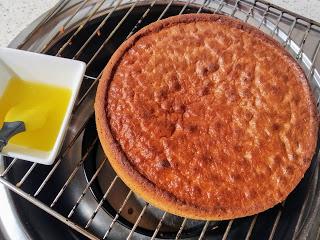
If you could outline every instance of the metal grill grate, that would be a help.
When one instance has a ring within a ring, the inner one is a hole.
[[[97,138],[93,116],[93,100],[102,69],[112,54],[123,41],[145,25],[169,16],[194,12],[220,13],[232,16],[257,27],[280,42],[294,56],[305,71],[319,106],[320,94],[320,77],[318,71],[320,67],[320,24],[294,14],[263,1],[223,0],[150,0],[146,1],[126,0],[78,1],[62,0],[41,20],[37,22],[32,31],[25,32],[12,43],[12,47],[86,61],[88,66],[84,81],[73,114],[73,118],[62,151],[53,166],[44,166],[28,163],[17,159],[3,158],[0,163],[0,182],[7,188],[51,215],[78,232],[91,239],[151,239],[160,238],[181,239],[292,239],[306,237],[314,240],[319,234],[319,223],[316,219],[319,213],[319,189],[318,178],[319,172],[318,151],[309,170],[304,179],[286,201],[272,209],[251,217],[220,222],[200,221],[177,217],[155,208],[142,200],[126,187],[112,170],[103,154]]]

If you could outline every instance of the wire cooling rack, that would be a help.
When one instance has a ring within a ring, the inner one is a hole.
[[[93,100],[97,84],[103,68],[112,54],[123,41],[145,25],[169,16],[190,13],[218,13],[228,15],[253,25],[279,41],[283,46],[301,65],[309,81],[318,106],[320,93],[319,82],[320,59],[319,55],[320,41],[320,24],[263,1],[225,0],[176,0],[162,1],[158,0],[140,1],[115,0],[111,1],[82,1],[62,0],[44,16],[23,32],[11,43],[11,47],[85,61],[87,65],[87,70],[77,103],[73,111],[73,118],[62,151],[52,166],[42,166],[36,163],[28,163],[18,159],[2,158],[0,165],[0,181],[7,189],[43,210],[52,216],[89,239],[153,239],[158,238],[181,239],[295,239],[302,238],[315,239],[319,236],[319,187],[317,182],[319,173],[318,150],[305,178],[285,202],[266,212],[250,217],[219,222],[199,221],[178,217],[157,209],[141,199],[125,186],[110,167],[102,152],[96,135],[93,117]]]

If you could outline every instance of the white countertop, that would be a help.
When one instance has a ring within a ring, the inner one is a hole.
[[[1,31],[0,38],[0,46],[7,46],[14,37],[20,32],[29,24],[37,18],[46,11],[53,7],[59,0],[0,0],[0,27]],[[320,22],[320,0],[269,0],[269,2],[314,20]]]

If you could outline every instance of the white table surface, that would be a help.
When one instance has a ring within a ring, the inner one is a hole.
[[[55,5],[59,0],[0,0],[0,27],[1,31],[0,36],[0,46],[7,46],[14,37],[20,32],[29,24],[46,11]],[[272,3],[316,21],[320,22],[320,0],[268,0]]]

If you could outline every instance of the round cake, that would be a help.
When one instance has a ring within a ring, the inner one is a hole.
[[[137,194],[156,207],[177,215],[194,219],[213,220],[228,219],[252,215],[272,207],[285,199],[303,177],[310,164],[316,146],[318,126],[317,112],[310,88],[303,72],[296,62],[277,42],[260,31],[244,23],[226,16],[211,14],[188,14],[169,18],[148,25],[126,40],[113,55],[105,68],[99,84],[95,102],[96,120],[99,137],[103,148],[112,166],[121,179]]]

